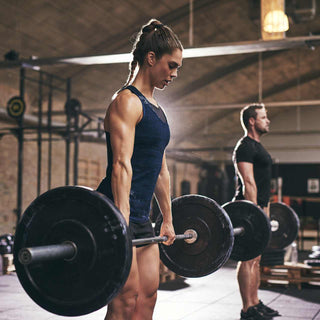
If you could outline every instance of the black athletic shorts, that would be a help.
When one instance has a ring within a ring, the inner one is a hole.
[[[150,220],[144,223],[135,223],[130,221],[129,226],[131,237],[133,239],[150,238],[155,236],[154,230],[152,224]],[[148,245],[146,244],[142,245],[138,245],[135,247],[140,247]]]

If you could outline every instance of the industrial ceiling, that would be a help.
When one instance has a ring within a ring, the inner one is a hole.
[[[260,21],[260,1],[246,0],[160,0],[107,0],[62,1],[18,0],[9,1],[0,0],[0,55],[4,58],[0,63],[0,79],[3,91],[0,98],[0,108],[5,108],[6,102],[19,88],[19,66],[24,65],[27,73],[38,73],[33,69],[38,58],[40,70],[65,78],[71,78],[71,96],[81,101],[82,109],[92,115],[102,117],[114,92],[122,86],[128,76],[128,62],[84,65],[72,63],[60,63],[59,58],[103,56],[129,53],[135,36],[141,26],[151,18],[156,18],[171,27],[180,38],[185,48],[185,57],[194,48],[212,48],[210,56],[185,58],[177,79],[165,90],[156,92],[157,99],[167,112],[171,128],[172,137],[168,150],[172,154],[193,156],[206,161],[217,159],[229,159],[231,147],[242,133],[239,121],[239,110],[244,104],[260,101],[266,104],[272,122],[283,117],[286,112],[294,110],[296,117],[303,117],[303,108],[312,108],[317,116],[320,103],[320,61],[319,48],[320,30],[319,1],[286,1],[286,12],[289,18],[289,29],[282,40],[268,42],[261,40]],[[295,125],[273,130],[272,125],[270,135],[286,134],[294,137],[309,134],[319,137],[320,129],[311,127],[302,130]],[[36,84],[30,84],[26,89],[27,115],[36,115],[38,94]],[[63,110],[65,98],[62,93],[54,92],[54,110],[58,113]],[[18,54],[17,60],[11,62],[3,57],[12,49]]]

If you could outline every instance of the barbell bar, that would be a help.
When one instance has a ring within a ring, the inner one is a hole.
[[[55,260],[64,259],[70,261],[75,258],[78,250],[77,245],[73,242],[67,241],[60,244],[44,246],[33,247],[25,248],[20,249],[18,254],[19,262],[24,265],[28,265],[32,263],[36,263]],[[168,240],[167,236],[158,237],[154,237],[137,239],[132,239],[132,246],[133,246],[162,243]],[[194,230],[190,229],[183,234],[175,235],[175,241],[180,240],[186,240],[188,239],[193,241],[186,241],[191,244],[197,240],[197,234]],[[244,228],[240,227],[234,229],[234,235],[240,235],[244,233]]]
[[[133,245],[159,243],[161,261],[170,269],[176,273],[185,277],[200,277],[218,270],[230,257],[239,260],[248,260],[260,255],[267,244],[270,236],[270,222],[262,210],[249,201],[232,202],[221,207],[214,200],[198,195],[187,195],[173,200],[172,205],[173,223],[177,239],[170,247],[163,244],[168,238],[159,236],[162,222],[162,215],[158,217],[155,226],[156,237],[131,240],[124,217],[109,199],[100,193],[87,188],[66,186],[50,190],[36,198],[26,210],[16,230],[14,249],[14,260],[18,277],[24,289],[33,300],[44,309],[59,315],[72,316],[82,315],[95,311],[109,303],[120,290],[126,281],[131,267]]]
[[[44,246],[33,247],[25,248],[20,249],[18,254],[19,262],[24,265],[28,265],[34,263],[64,259],[70,261],[75,258],[78,250],[77,245],[73,242],[67,241],[60,244]],[[154,244],[167,241],[169,239],[165,236],[159,237],[144,238],[132,240],[132,246],[151,244]],[[191,229],[188,233],[175,236],[175,240],[195,239],[193,240],[196,241],[196,233],[191,233]]]

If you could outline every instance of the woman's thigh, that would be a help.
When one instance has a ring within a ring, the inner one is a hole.
[[[133,251],[131,268],[128,277],[124,286],[121,290],[119,296],[125,297],[127,295],[133,296],[137,295],[139,287],[139,273],[137,259],[137,249],[133,246]]]
[[[159,250],[158,245],[153,244],[135,249],[137,250],[137,259],[139,275],[139,283],[140,285],[139,290],[139,294],[143,294],[145,296],[151,296],[157,291],[159,284]]]

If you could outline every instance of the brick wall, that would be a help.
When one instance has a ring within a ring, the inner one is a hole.
[[[17,205],[17,180],[18,158],[18,143],[17,138],[13,135],[6,135],[0,138],[0,235],[6,233],[14,233],[17,219],[15,212]],[[78,184],[96,188],[100,181],[105,176],[106,160],[106,148],[104,144],[81,142],[79,149],[78,180]],[[49,187],[52,188],[59,186],[65,185],[65,141],[52,141],[52,161],[51,186],[48,185],[48,142],[44,141],[42,143],[41,180],[41,188],[40,193],[47,191]],[[36,141],[24,141],[23,182],[23,192],[22,213],[37,196],[37,173],[38,149]],[[168,158],[168,165],[171,176],[171,191],[174,191],[173,185],[177,196],[181,195],[181,180],[189,180],[191,184],[191,193],[197,193],[197,185],[199,178],[199,168],[190,164],[178,163]],[[0,86],[0,108],[5,108],[7,101],[13,96],[18,94],[18,90],[3,83]],[[36,110],[37,99],[28,97],[28,91],[25,96],[25,100],[27,107],[26,114]],[[73,184],[73,144],[71,144],[69,180],[69,184]],[[54,101],[53,110],[60,109],[64,103],[63,98],[59,99],[54,96],[53,103]],[[9,126],[15,126],[15,123],[10,123],[0,119],[0,129]],[[24,137],[29,140],[37,138],[36,134],[28,134]],[[60,138],[57,134],[53,138]],[[47,138],[46,133],[42,137]],[[55,121],[62,121],[62,119],[54,120]]]
[[[17,158],[18,150],[18,140],[12,135],[5,135],[0,141],[0,149],[1,147],[0,157],[0,234],[14,232],[16,221],[16,217],[14,212],[17,205],[17,174],[18,162]],[[23,202],[22,209],[25,209],[37,195],[37,163],[38,151],[36,142],[24,142],[24,149],[23,174]],[[90,166],[88,174],[91,178],[87,186],[95,188],[98,182],[104,175],[106,163],[106,149],[104,145],[92,143],[80,143],[79,158],[79,174],[81,174],[81,163],[85,161],[96,164],[96,168]],[[51,188],[59,186],[65,185],[65,145],[64,141],[54,141],[52,144],[52,155]],[[41,193],[45,192],[48,188],[48,142],[42,142],[41,181]],[[73,154],[71,151],[70,158],[70,167],[69,178],[70,184],[73,184]],[[84,182],[79,179],[78,184],[85,184]],[[96,180],[91,177],[96,173]],[[96,172],[100,172],[100,176],[97,176]]]
[[[0,141],[0,205],[0,234],[9,233],[13,233],[16,225],[16,217],[14,212],[17,202],[17,168],[18,140],[12,135],[5,135]],[[78,184],[96,188],[99,182],[103,177],[105,173],[106,161],[106,147],[102,144],[81,142],[79,153]],[[24,149],[23,188],[23,211],[28,206],[37,195],[37,159],[38,151],[36,142],[24,142]],[[176,196],[181,195],[181,181],[186,179],[191,182],[191,193],[196,193],[199,174],[199,169],[191,164],[176,163],[172,160],[168,160],[168,165],[171,176],[171,190],[173,190],[174,176],[176,180]],[[52,161],[51,188],[59,186],[65,185],[65,145],[64,141],[54,141],[52,144]],[[42,146],[41,193],[45,192],[48,188],[48,143],[43,141]],[[73,184],[73,153],[71,152],[70,159],[70,172],[69,178],[70,184]],[[173,174],[173,166],[176,165],[176,175]],[[73,145],[71,145],[72,152]]]

